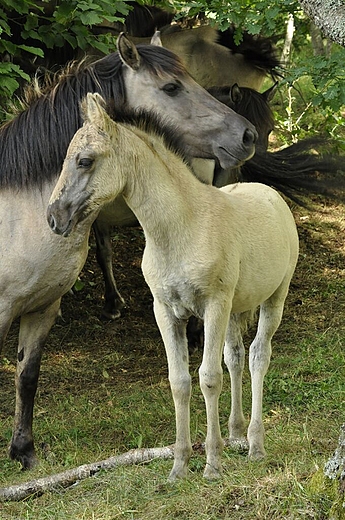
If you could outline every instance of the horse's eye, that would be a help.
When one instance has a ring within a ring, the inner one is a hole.
[[[77,162],[77,166],[78,168],[89,169],[92,165],[94,161],[93,159],[89,158],[80,158]]]
[[[164,86],[162,90],[168,95],[172,97],[177,95],[178,93],[181,89],[181,85],[177,83],[169,83],[165,85]]]

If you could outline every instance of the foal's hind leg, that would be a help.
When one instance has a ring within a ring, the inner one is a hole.
[[[287,289],[281,286],[268,300],[261,304],[257,333],[250,347],[249,356],[249,366],[251,375],[252,397],[252,404],[251,419],[248,430],[249,453],[249,457],[254,460],[258,460],[266,456],[264,445],[264,427],[262,417],[263,387],[263,381],[269,366],[271,354],[271,340],[281,321]]]
[[[37,388],[42,352],[45,343],[50,330],[54,323],[60,307],[60,300],[59,300],[43,311],[27,314],[22,316],[20,323],[16,377],[16,399],[14,429],[9,451],[10,456],[12,459],[20,461],[24,469],[33,467],[37,461],[35,451],[32,432],[32,427],[34,400]]]
[[[93,225],[96,243],[96,257],[103,274],[105,285],[105,302],[102,312],[102,316],[107,319],[114,320],[120,317],[121,313],[120,311],[124,304],[124,300],[118,290],[116,284],[113,272],[112,259],[112,250],[110,228],[108,225],[102,225],[96,220]]]
[[[225,341],[224,356],[224,360],[229,372],[231,381],[231,412],[229,420],[229,437],[230,445],[237,449],[248,447],[246,436],[246,425],[242,405],[242,381],[245,359],[245,349],[243,343],[241,331],[241,316],[232,314],[230,320]]]

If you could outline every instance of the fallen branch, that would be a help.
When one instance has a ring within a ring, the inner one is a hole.
[[[17,501],[22,500],[31,496],[41,496],[44,492],[58,488],[65,488],[94,475],[101,470],[115,468],[119,466],[133,465],[151,461],[155,459],[168,459],[173,458],[174,452],[174,445],[158,448],[153,448],[133,449],[121,455],[112,457],[98,462],[83,465],[54,475],[33,480],[25,483],[4,488],[0,488],[0,502],[9,501]]]
[[[0,502],[9,501],[17,501],[25,499],[29,497],[36,497],[41,495],[47,491],[51,491],[57,488],[66,488],[80,481],[90,477],[102,470],[109,469],[113,469],[119,466],[133,465],[152,461],[156,459],[170,459],[174,457],[174,444],[166,447],[134,449],[127,452],[121,455],[112,457],[98,462],[83,465],[54,475],[33,480],[25,483],[4,488],[0,488]],[[225,447],[230,446],[237,452],[247,452],[248,446],[246,441],[230,441],[224,438],[223,442]],[[194,453],[205,453],[205,443],[196,443],[192,446]]]

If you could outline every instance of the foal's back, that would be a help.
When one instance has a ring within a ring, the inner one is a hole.
[[[236,256],[238,267],[238,276],[233,304],[233,312],[242,312],[255,307],[268,298],[283,283],[289,283],[293,274],[297,262],[299,246],[298,236],[294,218],[287,204],[275,190],[265,185],[257,183],[239,183],[221,188],[220,192],[227,194],[229,204],[223,220],[224,226],[228,226],[231,231],[225,233],[226,240],[232,242],[231,254]]]

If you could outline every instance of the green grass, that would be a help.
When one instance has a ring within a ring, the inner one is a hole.
[[[314,482],[336,447],[340,425],[345,421],[345,299],[344,292],[345,240],[345,207],[315,198],[313,212],[292,206],[300,234],[301,255],[288,297],[283,321],[273,341],[273,354],[264,389],[264,415],[267,457],[260,463],[249,462],[246,456],[226,448],[223,455],[224,476],[220,481],[209,483],[202,478],[205,456],[197,453],[191,459],[188,479],[172,484],[166,482],[173,461],[159,461],[102,472],[67,489],[59,489],[25,501],[0,504],[0,520],[113,520],[117,519],[152,520],[184,519],[189,520],[265,520],[328,519],[332,501],[332,494]],[[142,234],[138,229],[127,229],[117,236],[117,280],[128,305],[123,317],[115,324],[103,323],[98,319],[102,281],[94,261],[94,248],[92,244],[89,260],[81,276],[84,286],[74,297],[67,295],[63,302],[63,319],[53,329],[45,352],[35,408],[34,431],[40,466],[29,472],[22,472],[18,464],[8,460],[6,450],[11,438],[14,404],[14,378],[17,325],[13,329],[6,344],[1,363],[0,444],[0,486],[5,487],[60,472],[69,468],[107,458],[134,448],[169,445],[174,442],[174,410],[168,382],[164,349],[151,312],[151,298],[140,273]],[[193,442],[204,442],[206,430],[204,403],[198,385],[198,368],[202,353],[196,351],[190,356],[193,381],[191,432]],[[220,403],[221,432],[226,436],[230,405],[229,378],[226,373]],[[246,368],[244,379],[244,409],[249,421],[251,397],[249,372]],[[253,332],[248,332],[247,345]]]

